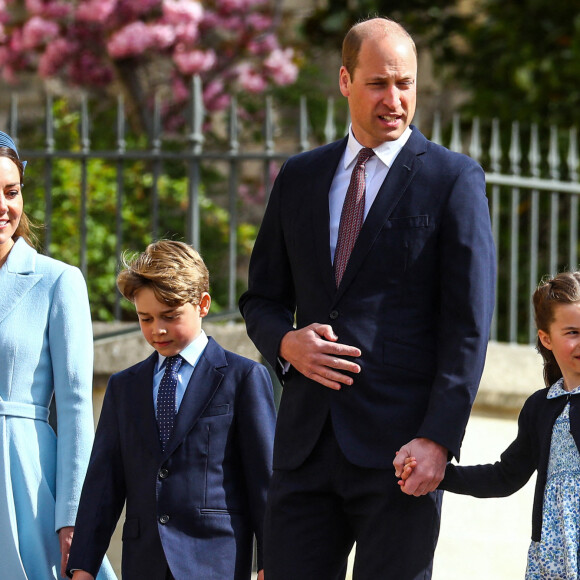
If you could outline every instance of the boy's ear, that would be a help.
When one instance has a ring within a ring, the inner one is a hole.
[[[551,341],[550,337],[548,333],[542,330],[538,330],[538,335],[539,339],[543,346],[549,350],[552,350]]]
[[[200,310],[200,317],[205,317],[208,313],[210,309],[211,303],[211,298],[209,294],[210,293],[204,292],[201,297],[200,300],[199,304]]]

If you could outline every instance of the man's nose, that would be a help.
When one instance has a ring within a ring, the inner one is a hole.
[[[393,109],[398,107],[400,103],[400,92],[398,88],[394,86],[387,87],[384,92],[383,99],[384,104]]]

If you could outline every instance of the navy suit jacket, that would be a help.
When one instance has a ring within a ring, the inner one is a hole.
[[[94,575],[100,565],[125,502],[126,514],[123,532],[122,574],[125,579],[165,580],[168,564],[176,580],[208,579],[249,580],[251,573],[253,535],[257,538],[259,565],[261,565],[262,525],[266,496],[271,470],[275,415],[271,380],[264,366],[225,350],[211,338],[197,364],[177,414],[174,432],[163,454],[160,446],[152,396],[152,380],[157,357],[156,352],[144,361],[112,376],[106,392],[89,466],[81,497],[68,569],[83,569]]]
[[[282,377],[284,388],[279,410],[274,451],[274,468],[291,469],[299,466],[313,449],[329,412],[339,445],[349,461],[362,467],[391,468],[396,449],[416,437],[426,437],[443,445],[457,457],[483,368],[494,302],[495,256],[483,170],[473,159],[430,142],[413,126],[412,134],[391,167],[364,222],[339,288],[335,285],[330,253],[328,193],[347,138],[288,159],[277,176],[251,259],[248,290],[239,301],[249,334],[261,353],[276,369],[280,341],[287,332],[316,322],[331,324],[341,343],[361,348],[360,373],[354,377],[354,384],[335,392],[293,371]]]

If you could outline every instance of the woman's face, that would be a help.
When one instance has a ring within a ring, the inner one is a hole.
[[[14,242],[12,238],[19,224],[23,209],[23,203],[21,190],[20,175],[18,168],[12,160],[6,157],[0,157],[0,263],[3,262],[14,244]]]

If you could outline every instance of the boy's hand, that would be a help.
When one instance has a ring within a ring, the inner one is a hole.
[[[70,550],[71,545],[74,532],[74,526],[68,526],[59,529],[58,533],[61,555],[61,566],[60,573],[63,578],[67,578],[66,572]]]
[[[264,580],[264,571],[263,569],[259,571],[258,570],[257,576],[257,580]]]

